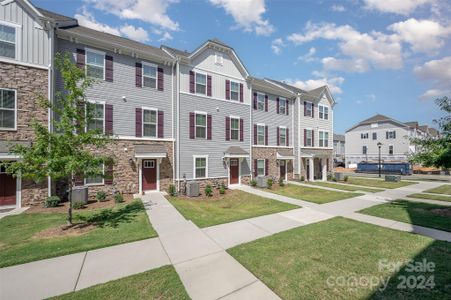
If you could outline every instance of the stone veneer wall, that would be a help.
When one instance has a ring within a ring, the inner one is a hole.
[[[36,68],[0,62],[0,88],[15,89],[17,94],[17,130],[13,131],[0,131],[0,140],[15,141],[33,141],[35,136],[31,124],[33,120],[46,124],[48,121],[48,116],[47,109],[40,107],[38,103],[38,94],[47,97],[48,93],[48,71]],[[22,206],[27,206],[42,203],[47,196],[47,181],[37,184],[28,180],[22,180]]]
[[[278,180],[280,167],[277,163],[277,154],[278,150],[285,149],[287,148],[269,147],[252,147],[252,160],[259,159],[268,159],[269,166],[268,167],[268,176],[271,176]],[[294,177],[293,170],[293,160],[287,160],[287,179],[291,181]],[[254,172],[253,167],[254,169],[254,162],[252,161],[251,164],[251,169],[252,173]]]
[[[309,158],[301,158],[301,172],[300,176],[296,176],[299,178],[295,178],[300,180],[302,176],[303,176],[306,181],[307,177],[307,172],[306,163],[303,163]],[[328,175],[333,173],[333,161],[332,156],[329,158]],[[319,159],[320,158],[315,158],[315,161]]]

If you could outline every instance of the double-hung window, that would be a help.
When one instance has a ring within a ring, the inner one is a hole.
[[[86,75],[91,78],[98,79],[104,79],[105,71],[105,54],[91,50],[86,50]]]
[[[366,155],[367,153],[367,146],[362,146],[362,154]]]
[[[387,131],[386,134],[386,139],[396,139],[396,131]]]
[[[279,145],[283,146],[287,145],[287,140],[286,133],[287,129],[284,127],[280,127],[279,130]]]
[[[143,76],[142,78],[144,87],[154,88],[154,90],[157,86],[157,67],[154,65],[147,64],[143,64]]]
[[[280,98],[279,101],[279,114],[284,114],[284,115],[286,114],[287,100],[283,98]]]
[[[313,103],[311,102],[305,102],[306,108],[306,116],[311,117],[313,117]]]
[[[144,137],[157,137],[157,110],[149,109],[143,109],[143,119],[142,124],[143,128],[142,132]]]
[[[361,133],[361,139],[368,139],[369,138],[369,134],[367,133]]]
[[[330,145],[328,144],[329,138],[329,132],[325,131],[319,131],[319,147],[327,147]]]
[[[85,184],[88,185],[93,185],[104,184],[104,165],[102,164],[101,166],[102,170],[102,174],[93,175],[85,177]]]
[[[265,110],[265,95],[263,94],[257,93],[257,109],[263,111]]]
[[[96,130],[102,133],[104,133],[104,127],[105,105],[102,103],[87,103],[87,129],[88,131],[92,130]]]
[[[305,139],[306,145],[304,146],[311,147],[313,146],[313,138],[312,136],[313,130],[306,130],[306,137]]]
[[[233,140],[239,140],[240,126],[240,119],[238,118],[233,118],[233,116],[230,120],[231,124],[230,125],[230,139]]]
[[[206,139],[207,117],[207,115],[203,113],[196,113],[195,116],[195,128],[196,138],[202,138]]]
[[[205,74],[197,73],[195,75],[195,86],[196,90],[194,91],[198,94],[201,94],[206,95],[207,76]]]
[[[328,107],[323,105],[319,105],[319,118],[321,119],[328,120],[329,113],[328,112],[329,108]]]
[[[230,99],[232,100],[239,101],[240,89],[240,84],[236,82],[231,81],[230,84]]]
[[[265,125],[257,125],[257,145],[264,145],[265,143]]]
[[[201,156],[203,157],[194,157],[194,172],[195,178],[206,178],[207,176],[207,157],[205,156]]]
[[[265,176],[265,161],[264,159],[260,159],[258,160],[257,161],[257,175],[260,176]]]
[[[372,134],[372,138],[373,140],[377,140],[377,132],[373,132]]]
[[[16,129],[16,115],[17,117],[16,111],[17,107],[16,106],[16,91],[8,89],[0,89],[0,129],[12,130]]]
[[[7,58],[16,59],[16,37],[17,33],[16,31],[16,27],[4,25],[5,24],[0,24],[0,56],[7,57]]]
[[[389,145],[389,155],[393,155],[394,153],[394,149],[393,145]]]

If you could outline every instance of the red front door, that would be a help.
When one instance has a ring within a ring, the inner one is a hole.
[[[238,184],[239,182],[239,159],[230,159],[230,184]]]
[[[4,168],[3,166],[0,172],[0,206],[9,206],[16,205],[16,178],[9,174],[4,173]]]
[[[156,190],[157,188],[157,161],[154,159],[151,159],[147,160],[143,160],[142,167],[142,189],[143,191],[150,190]]]
[[[281,160],[280,163],[280,179],[281,177],[284,181],[285,180],[286,172],[286,162],[285,160]]]

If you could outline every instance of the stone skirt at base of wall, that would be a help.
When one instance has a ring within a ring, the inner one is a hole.
[[[187,183],[190,182],[194,181],[199,183],[199,192],[204,195],[205,186],[210,185],[213,189],[218,188],[222,185],[223,185],[228,188],[228,178],[226,177],[222,177],[220,178],[214,178],[198,179],[194,179],[186,180]],[[241,178],[241,184],[244,185],[249,185],[250,179],[251,181],[251,176],[249,175],[242,175]],[[183,194],[184,192],[184,184],[185,184],[183,180],[180,180],[180,188],[179,192]]]
[[[280,149],[286,151],[287,148],[273,147],[252,147],[252,160],[259,159],[268,159],[268,176],[274,177],[274,179],[278,180],[280,175],[280,168],[279,163],[277,159],[277,153]],[[294,177],[293,170],[294,172],[293,164],[293,160],[286,160],[287,166],[287,179],[291,181]],[[252,172],[254,172],[253,167],[254,169],[254,162],[250,162],[252,163]]]

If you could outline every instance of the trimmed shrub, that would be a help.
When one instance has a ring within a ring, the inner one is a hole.
[[[273,184],[273,180],[274,179],[271,178],[267,179],[267,188],[270,189],[271,189]]]
[[[48,197],[47,197],[44,203],[44,207],[46,208],[53,207],[57,207],[60,203],[61,201],[59,197],[57,196],[50,196]]]
[[[221,195],[225,194],[225,186],[223,185],[222,184],[219,190],[219,192]]]
[[[206,184],[205,191],[204,189],[205,194],[207,197],[211,197],[213,195],[213,191],[211,186],[209,183],[207,186]]]
[[[102,191],[98,191],[96,194],[96,199],[100,202],[105,201],[107,196],[106,192]]]
[[[303,181],[305,181],[305,177],[303,176],[301,176],[300,180]]]
[[[284,187],[282,186],[286,186],[285,185],[283,178],[279,178],[278,182],[279,186]]]
[[[346,175],[345,177],[344,175],[344,181],[347,182],[349,178],[350,177]]]
[[[249,184],[251,185],[249,186],[256,187],[257,185],[257,181],[255,179],[251,179],[253,180],[250,180]]]
[[[123,195],[120,193],[118,192],[114,194],[114,197],[115,203],[120,203],[124,202]]]
[[[168,188],[168,194],[172,197],[176,196],[176,188],[174,184],[170,184]]]
[[[75,209],[81,209],[85,207],[85,204],[81,201],[77,201],[72,203],[72,208]]]

